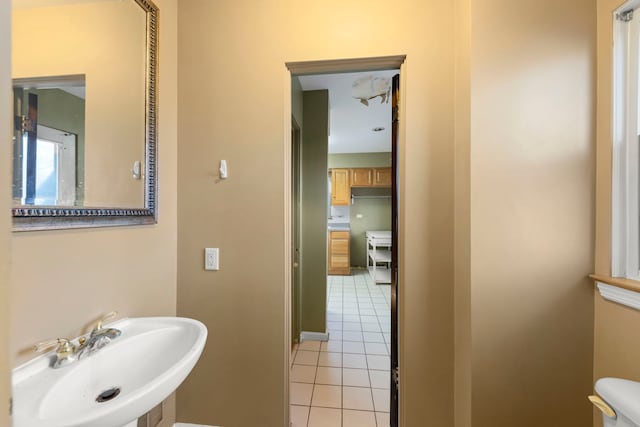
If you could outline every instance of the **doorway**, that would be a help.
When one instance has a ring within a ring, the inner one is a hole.
[[[398,246],[397,207],[398,152],[397,147],[399,72],[400,59],[393,67],[382,67],[341,69],[349,60],[330,69],[325,66],[318,80],[333,76],[349,79],[349,98],[367,114],[385,103],[388,107],[388,116],[384,124],[369,127],[367,131],[387,133],[387,147],[383,149],[368,147],[365,142],[359,150],[335,149],[335,141],[328,142],[324,181],[328,181],[324,200],[326,240],[314,242],[323,246],[327,274],[323,278],[325,289],[323,329],[305,336],[304,322],[300,323],[304,310],[305,289],[296,267],[305,262],[304,254],[299,253],[300,246],[293,247],[305,233],[300,231],[305,219],[304,209],[291,211],[291,241],[292,305],[291,342],[296,344],[291,354],[290,389],[292,426],[311,425],[321,419],[324,425],[346,426],[353,425],[398,426],[398,395],[397,250]],[[304,193],[304,186],[297,183],[305,164],[296,163],[305,149],[306,115],[300,122],[301,143],[296,145],[292,124],[291,167],[292,208],[300,199],[296,194]],[[308,72],[296,74],[297,66],[290,67],[292,81],[304,79],[307,91],[324,89],[308,84],[315,75]],[[341,108],[333,101],[329,123],[334,124]],[[386,205],[387,211],[381,225],[366,223],[381,213]],[[339,133],[329,124],[329,131],[334,138]]]

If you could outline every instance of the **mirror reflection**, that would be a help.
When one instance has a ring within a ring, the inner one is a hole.
[[[145,208],[146,103],[147,51],[147,12],[134,0],[13,0],[12,64],[14,81],[13,193],[14,207],[52,206],[56,207]]]
[[[15,126],[13,142],[14,161],[13,166],[13,193],[14,205],[82,206],[84,190],[84,158],[85,90],[84,76],[70,76],[53,79],[26,79],[13,81]]]

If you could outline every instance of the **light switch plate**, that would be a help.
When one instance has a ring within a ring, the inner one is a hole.
[[[205,248],[205,270],[219,270],[219,248]]]

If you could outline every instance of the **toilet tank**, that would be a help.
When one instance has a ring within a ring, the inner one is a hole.
[[[603,414],[603,423],[605,427],[640,427],[640,382],[616,378],[600,378],[595,385],[595,392],[616,412],[616,417],[612,418]]]

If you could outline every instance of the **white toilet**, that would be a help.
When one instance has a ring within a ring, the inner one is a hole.
[[[595,396],[588,397],[603,413],[603,423],[605,427],[640,427],[640,382],[633,381],[615,378],[600,378],[595,385],[595,391],[601,397]]]

